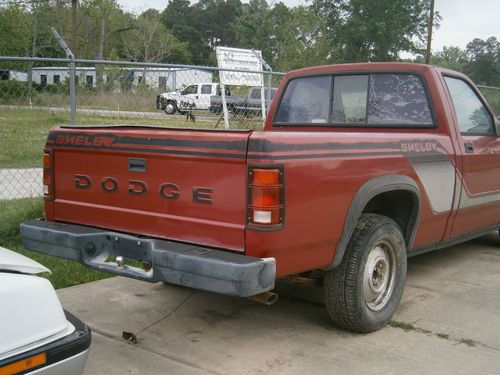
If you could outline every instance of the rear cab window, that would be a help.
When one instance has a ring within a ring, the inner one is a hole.
[[[346,75],[325,75],[292,79],[288,84],[279,104],[273,123],[277,125],[299,125],[357,126],[378,127],[382,126],[425,127],[434,127],[434,122],[426,89],[422,79],[419,75],[410,73],[363,73]]]

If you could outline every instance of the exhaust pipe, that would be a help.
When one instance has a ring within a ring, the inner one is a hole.
[[[270,306],[277,302],[277,301],[279,297],[277,293],[271,292],[266,292],[252,296],[246,297],[249,299],[254,301],[265,305]]]

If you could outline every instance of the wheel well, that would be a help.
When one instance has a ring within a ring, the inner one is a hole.
[[[420,211],[419,189],[414,180],[407,176],[401,175],[386,175],[373,178],[363,184],[355,194],[348,210],[343,229],[337,245],[332,263],[330,269],[337,267],[342,261],[346,248],[359,219],[363,213],[373,213],[387,216],[395,221],[400,227],[404,236],[407,248],[411,247],[415,233]]]
[[[396,190],[392,191],[384,192],[372,198],[363,209],[363,213],[372,213],[386,216],[394,220],[401,229],[407,246],[410,244],[418,216],[418,211],[419,207],[418,198],[413,192],[405,190]]]

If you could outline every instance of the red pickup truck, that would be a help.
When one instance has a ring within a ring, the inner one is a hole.
[[[403,63],[368,63],[316,67],[292,71],[285,76],[272,103],[264,131],[239,131],[164,129],[145,127],[54,127],[48,137],[44,159],[45,220],[28,221],[21,225],[21,238],[28,249],[78,261],[89,267],[152,282],[161,281],[236,296],[252,296],[273,290],[275,278],[321,270],[327,311],[337,326],[359,332],[371,332],[387,324],[401,300],[406,275],[407,257],[462,242],[500,228],[500,128],[490,107],[469,79],[460,73],[432,66]]]

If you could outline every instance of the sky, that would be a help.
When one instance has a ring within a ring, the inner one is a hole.
[[[443,46],[457,46],[461,48],[465,48],[466,44],[476,38],[486,39],[491,36],[495,36],[500,39],[500,0],[435,0],[435,7],[442,17],[441,26],[434,32],[432,50],[437,51],[441,50]],[[167,0],[118,0],[118,2],[125,10],[137,12],[150,8],[155,8],[161,10],[165,8],[168,2]],[[280,0],[287,6],[307,5],[307,0]],[[273,0],[268,0],[269,3]]]

